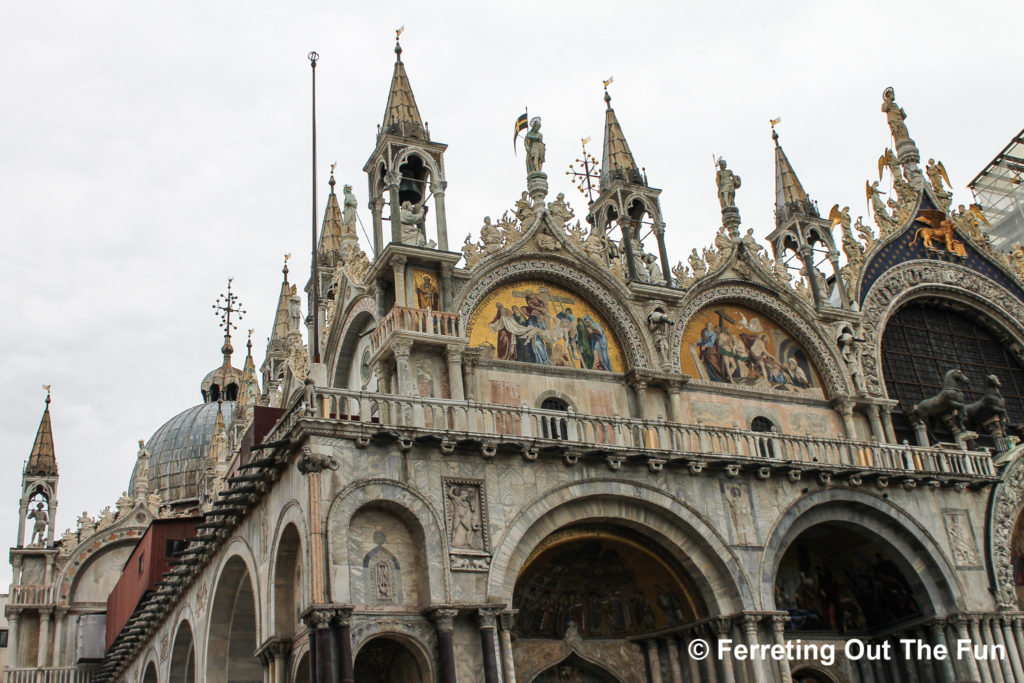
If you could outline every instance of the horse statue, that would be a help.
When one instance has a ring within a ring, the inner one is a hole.
[[[980,431],[983,424],[988,422],[993,418],[999,418],[1003,421],[1007,421],[1006,400],[1001,396],[1000,389],[1001,384],[998,376],[990,374],[986,378],[984,395],[978,400],[966,406],[964,410],[967,421],[976,429]]]
[[[968,383],[968,379],[962,371],[954,368],[945,373],[942,390],[934,396],[923,400],[913,406],[908,415],[912,420],[916,419],[927,425],[930,418],[935,417],[941,418],[955,413],[958,427],[962,431],[966,431],[965,418],[965,401],[961,386],[966,387]]]

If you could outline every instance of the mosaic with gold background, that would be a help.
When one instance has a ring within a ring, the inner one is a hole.
[[[470,346],[490,345],[495,348],[495,359],[524,362],[551,366],[623,372],[625,367],[622,349],[606,320],[583,298],[561,287],[539,280],[527,280],[504,285],[489,293],[471,314],[469,325]]]

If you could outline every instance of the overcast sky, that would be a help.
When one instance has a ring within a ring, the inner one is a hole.
[[[809,193],[826,213],[836,201],[866,214],[863,189],[890,137],[880,106],[882,89],[892,85],[923,156],[944,160],[960,203],[971,199],[965,186],[1023,125],[1019,45],[1020,2],[805,2],[655,3],[590,1],[583,3],[277,3],[7,2],[0,11],[0,223],[4,240],[0,440],[0,547],[15,542],[20,475],[43,407],[42,383],[53,384],[52,418],[60,473],[57,535],[85,509],[94,515],[126,489],[138,443],[176,413],[200,401],[200,379],[219,364],[220,331],[210,306],[231,275],[247,313],[234,345],[244,355],[244,329],[253,327],[258,366],[272,321],[283,253],[292,251],[292,281],[306,282],[310,236],[310,49],[319,50],[318,111],[322,203],[330,162],[338,161],[337,180],[354,185],[363,223],[370,225],[363,164],[372,151],[393,67],[393,30],[404,23],[403,55],[418,104],[434,139],[446,143],[448,221],[452,246],[512,205],[525,185],[524,159],[511,151],[511,125],[524,108],[543,117],[551,195],[563,190],[581,215],[587,205],[563,175],[585,136],[594,136],[590,150],[600,159],[603,116],[601,80],[614,75],[613,103],[633,153],[662,195],[671,261],[711,242],[720,220],[711,155],[723,155],[744,181],[736,199],[745,225],[762,239],[773,227],[774,175],[769,119],[781,115],[781,141]],[[0,567],[0,587],[9,583],[9,566]]]

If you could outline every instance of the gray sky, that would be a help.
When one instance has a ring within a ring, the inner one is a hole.
[[[581,216],[587,204],[562,175],[587,135],[598,158],[603,125],[602,79],[614,74],[613,103],[634,154],[662,195],[671,262],[711,242],[720,220],[711,155],[723,155],[744,181],[736,199],[745,223],[762,239],[773,227],[774,182],[769,118],[782,115],[781,140],[805,187],[826,214],[834,202],[851,206],[853,217],[866,212],[863,189],[890,137],[880,106],[882,89],[893,85],[924,159],[944,160],[960,203],[971,199],[964,185],[1021,129],[1024,94],[1019,87],[1018,2],[802,2],[370,3],[184,3],[94,2],[5,3],[0,15],[0,220],[4,246],[0,443],[0,526],[7,546],[15,540],[20,477],[43,407],[42,383],[54,385],[53,422],[60,471],[58,535],[85,509],[94,515],[126,489],[140,438],[147,438],[168,418],[200,401],[199,380],[219,363],[220,333],[210,306],[230,275],[248,313],[234,342],[244,355],[244,329],[253,326],[258,366],[271,325],[283,253],[293,251],[292,282],[307,277],[310,219],[309,49],[318,49],[320,179],[336,160],[338,181],[354,185],[364,224],[370,224],[362,165],[372,151],[393,65],[393,30],[404,23],[403,56],[419,106],[434,139],[449,144],[447,204],[452,247],[479,229],[483,215],[500,216],[525,188],[524,158],[512,154],[510,132],[524,105],[543,118],[551,196],[563,190]],[[9,583],[9,566],[2,566],[0,587]]]

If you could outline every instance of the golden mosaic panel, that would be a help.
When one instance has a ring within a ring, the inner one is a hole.
[[[622,349],[606,320],[585,299],[563,288],[541,280],[526,280],[504,285],[488,294],[469,317],[470,346],[493,346],[496,359],[575,368],[623,372],[625,367]]]

